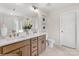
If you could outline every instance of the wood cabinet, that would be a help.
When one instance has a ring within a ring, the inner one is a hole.
[[[18,49],[6,54],[2,54],[5,56],[30,56],[30,46],[28,45],[26,46],[24,46]]]
[[[22,47],[28,44],[29,43],[31,42],[29,41],[28,43],[28,40],[24,41],[23,41],[11,44],[3,47],[3,54],[7,53],[11,51]]]
[[[20,51],[22,51],[22,56],[30,56],[30,40],[27,40],[26,43],[28,43],[24,46],[20,48]]]
[[[46,36],[44,34],[43,36],[39,36],[38,39],[38,55],[44,51],[46,47]]]
[[[22,41],[11,44],[1,47],[0,48],[0,54],[3,56],[36,56],[43,52],[45,50],[46,46],[46,36],[44,35],[40,35],[42,36],[36,37]]]
[[[30,39],[28,40],[29,39],[15,43],[5,46],[1,47],[2,49],[2,55],[7,56],[12,56],[10,55],[15,56],[26,56],[24,55],[29,56],[30,56]]]

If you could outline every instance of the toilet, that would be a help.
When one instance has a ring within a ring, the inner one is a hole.
[[[49,37],[48,36],[47,34],[46,37],[47,44],[45,45],[51,48],[53,48],[55,41],[55,40]]]
[[[54,39],[50,38],[48,38],[48,47],[53,48],[55,41]]]

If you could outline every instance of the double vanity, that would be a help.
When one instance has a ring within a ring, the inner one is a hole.
[[[12,38],[0,39],[0,55],[3,56],[36,56],[42,53],[46,48],[46,34],[44,33],[38,33],[30,35],[29,35],[22,37]]]

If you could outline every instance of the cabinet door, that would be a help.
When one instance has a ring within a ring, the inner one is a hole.
[[[42,49],[41,39],[38,39],[38,53],[39,55],[42,51],[42,50],[41,47]]]
[[[41,42],[42,46],[42,52],[45,50],[46,46],[46,35],[43,35],[42,38]]]
[[[46,48],[46,36],[44,35],[39,37],[38,38],[38,54],[42,53]]]
[[[30,45],[26,45],[28,46],[25,46],[21,48],[20,47],[20,51],[22,51],[22,56],[30,56]]]

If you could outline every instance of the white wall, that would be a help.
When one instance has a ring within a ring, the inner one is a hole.
[[[52,8],[53,12],[52,10],[50,14],[48,17],[47,25],[49,26],[47,26],[48,30],[49,37],[51,37],[56,40],[56,44],[59,44],[60,38],[59,40],[60,32],[59,34],[60,28],[60,24],[59,26],[60,22],[60,15],[64,12],[70,11],[74,11],[79,10],[79,4],[75,4],[65,7],[61,8],[63,9],[53,10]]]
[[[58,42],[59,36],[59,19],[58,15],[53,15],[53,14],[49,16],[47,22],[47,27],[48,31],[46,32],[48,32],[48,36],[53,39],[55,39],[58,44],[59,40]]]

